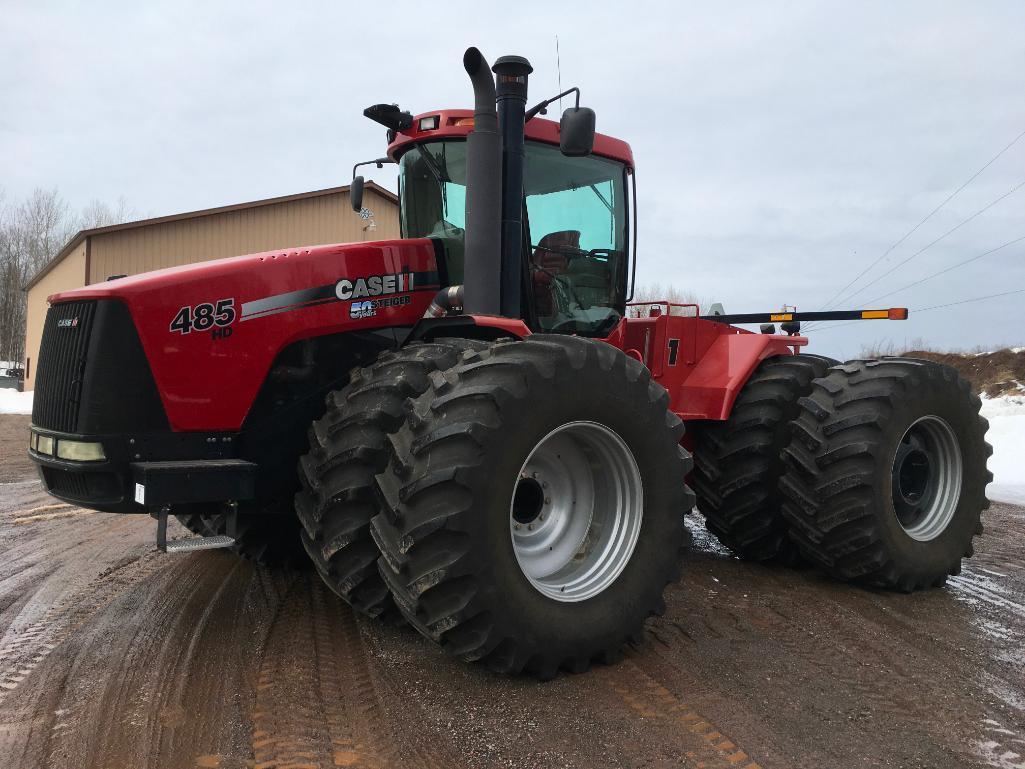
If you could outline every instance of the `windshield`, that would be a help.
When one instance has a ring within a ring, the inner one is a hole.
[[[610,332],[624,312],[627,226],[623,165],[597,156],[566,158],[556,147],[527,142],[524,176],[525,208],[525,239],[530,246],[527,258],[540,330],[599,336]],[[443,247],[451,284],[462,283],[464,258],[463,239],[465,197],[465,141],[431,142],[413,147],[401,156],[399,187],[403,238],[427,237],[438,240]]]

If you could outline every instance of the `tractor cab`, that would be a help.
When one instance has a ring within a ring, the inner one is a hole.
[[[608,136],[594,133],[589,153],[568,155],[560,143],[564,128],[554,121],[528,115],[523,131],[520,257],[513,264],[520,270],[520,314],[532,331],[576,334],[591,337],[606,337],[626,314],[631,271],[630,235],[634,228],[627,192],[635,168],[629,144]],[[367,109],[367,115],[389,126],[388,158],[399,166],[400,227],[403,239],[428,238],[434,245],[445,284],[463,285],[466,271],[467,160],[475,119],[471,110],[446,110],[413,116],[380,105]]]
[[[596,144],[608,154],[567,158],[551,140],[558,124],[536,117],[527,124],[523,173],[522,254],[526,277],[521,304],[533,330],[604,337],[624,316],[629,274],[629,222],[627,199],[628,177],[632,172],[632,158],[627,145],[602,136]],[[399,135],[388,149],[399,165],[400,224],[403,238],[429,238],[435,243],[452,285],[464,282],[467,145],[463,139],[473,120],[471,112],[418,115],[413,125],[439,125],[443,117],[448,125],[416,132],[415,136]]]

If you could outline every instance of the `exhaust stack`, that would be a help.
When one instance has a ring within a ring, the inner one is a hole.
[[[464,272],[465,302],[464,311],[469,314],[503,315],[502,288],[502,147],[498,127],[495,81],[487,62],[477,48],[471,47],[464,54],[463,63],[474,90],[474,127],[467,137],[466,164],[465,241],[465,263]],[[517,281],[517,305],[520,286]]]

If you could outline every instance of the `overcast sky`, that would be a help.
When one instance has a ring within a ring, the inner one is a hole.
[[[77,3],[0,1],[0,187],[15,198],[37,187],[57,187],[74,206],[121,197],[143,215],[161,215],[346,184],[352,163],[382,154],[383,129],[360,116],[363,106],[394,101],[414,112],[472,104],[460,57],[467,45],[478,45],[490,60],[508,52],[527,56],[535,66],[530,92],[537,101],[557,91],[555,36],[559,37],[563,86],[580,85],[585,103],[597,111],[598,129],[631,142],[639,170],[641,282],[668,282],[736,312],[776,309],[784,303],[817,310],[1025,129],[1025,2],[669,3],[554,3],[255,2]],[[914,315],[907,323],[862,323],[812,334],[812,350],[852,358],[864,342],[924,339],[932,345],[967,348],[1025,344],[1025,292],[1013,296]],[[854,306],[1025,234],[1025,194],[1022,188],[852,299]],[[922,308],[1025,287],[1025,240],[876,304]],[[1025,180],[1024,137],[878,265],[855,288],[882,274]],[[394,176],[376,177],[394,189]]]

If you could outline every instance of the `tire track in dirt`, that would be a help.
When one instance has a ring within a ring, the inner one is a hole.
[[[255,769],[311,769],[328,766],[382,768],[408,766],[442,769],[461,765],[439,739],[430,753],[419,750],[390,712],[378,687],[382,686],[369,663],[357,622],[350,609],[334,596],[313,576],[305,575],[292,588],[276,619],[261,660],[256,687],[256,700],[252,716],[252,750]]]
[[[649,625],[650,655],[661,660],[656,670],[675,667],[710,684],[717,676],[730,680],[742,669],[745,678],[775,682],[762,706],[768,723],[799,741],[802,766],[816,766],[814,740],[802,744],[801,713],[819,719],[824,711],[837,726],[830,740],[836,749],[861,753],[849,766],[915,762],[931,766],[977,766],[980,757],[965,738],[982,733],[982,723],[1000,686],[1014,692],[1022,686],[1002,679],[992,665],[979,667],[975,661],[992,655],[994,650],[980,636],[977,616],[957,601],[950,590],[935,590],[909,596],[873,591],[834,583],[809,572],[769,569],[697,553],[682,586],[670,589],[668,616]],[[977,670],[978,680],[965,679],[967,670]],[[695,617],[694,621],[674,621],[671,617]],[[712,707],[712,716],[724,708]]]
[[[77,587],[64,598],[45,612],[41,618],[25,627],[9,630],[0,641],[0,700],[0,705],[8,693],[17,688],[31,670],[56,649],[88,620],[136,584],[168,564],[162,562],[158,553],[150,552],[134,558],[130,558],[106,570],[91,582]]]
[[[19,690],[5,707],[5,712],[45,714],[46,720],[33,729],[13,735],[5,749],[23,758],[18,767],[41,766],[73,769],[107,769],[111,767],[181,767],[224,750],[227,760],[216,765],[242,769],[247,749],[245,734],[238,727],[249,708],[245,704],[252,694],[244,673],[232,659],[246,660],[260,642],[259,625],[246,615],[254,584],[248,564],[232,558],[193,556],[158,559],[163,567],[89,617],[66,642],[49,657],[33,687]]]
[[[630,709],[643,718],[656,720],[670,725],[677,735],[681,756],[691,763],[709,769],[761,769],[760,765],[742,748],[716,725],[691,705],[682,701],[667,688],[646,673],[643,667],[637,663],[637,654],[631,653],[628,658],[619,664],[603,669],[600,674]]]

